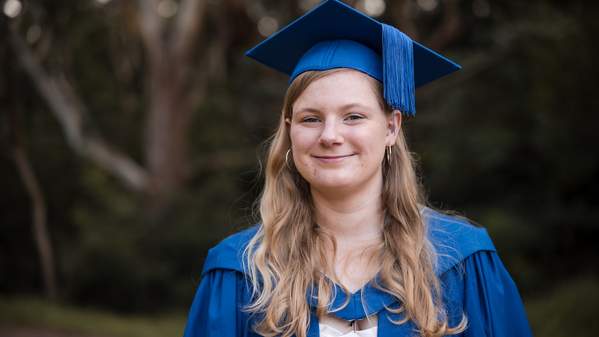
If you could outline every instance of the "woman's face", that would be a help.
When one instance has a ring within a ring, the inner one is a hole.
[[[380,106],[372,79],[358,71],[348,69],[330,74],[311,83],[293,103],[291,119],[287,121],[290,125],[290,136],[295,166],[304,179],[309,183],[312,189],[344,191],[362,188],[382,181],[382,173],[381,166],[384,158],[386,146],[394,145],[398,133],[401,117],[397,111],[387,116]]]

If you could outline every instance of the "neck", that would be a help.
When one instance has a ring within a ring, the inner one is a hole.
[[[315,189],[311,189],[312,198],[314,202],[316,223],[335,238],[339,248],[350,246],[353,247],[365,245],[371,245],[372,243],[379,242],[383,226],[383,211],[381,194],[382,192],[382,174],[379,178],[357,191],[345,192],[336,191],[331,193],[327,193]]]

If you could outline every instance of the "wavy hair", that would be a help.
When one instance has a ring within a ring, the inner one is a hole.
[[[334,283],[320,271],[333,269],[328,258],[327,243],[332,243],[335,250],[334,239],[316,225],[313,214],[314,206],[311,198],[309,186],[294,167],[286,162],[286,153],[290,146],[289,127],[285,120],[291,117],[293,103],[311,83],[341,69],[323,71],[309,71],[298,76],[287,89],[278,128],[270,140],[266,160],[264,188],[260,198],[258,210],[262,225],[245,250],[245,266],[253,292],[252,301],[245,309],[259,318],[254,329],[263,336],[305,337],[310,321],[310,309],[306,299],[308,289],[315,289],[318,296],[317,316],[325,314],[334,294]],[[433,337],[459,333],[465,329],[468,320],[463,314],[461,322],[455,327],[449,327],[447,315],[443,305],[439,281],[434,272],[436,257],[433,246],[427,236],[427,228],[420,213],[425,201],[414,167],[414,162],[401,129],[389,161],[382,165],[384,183],[382,194],[384,209],[384,223],[381,243],[376,248],[375,256],[380,264],[379,281],[375,286],[395,297],[401,305],[390,311],[405,314],[404,319],[393,323],[400,324],[412,319],[422,336]],[[381,83],[372,78],[372,84],[379,98],[379,103],[387,115],[393,111],[383,100]]]

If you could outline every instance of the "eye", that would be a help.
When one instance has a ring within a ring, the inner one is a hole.
[[[313,116],[304,116],[306,117],[302,117],[300,121],[302,123],[316,123],[320,121],[321,120],[317,117]]]
[[[345,120],[348,121],[352,122],[361,120],[365,118],[366,117],[362,115],[357,113],[351,113],[345,117]]]

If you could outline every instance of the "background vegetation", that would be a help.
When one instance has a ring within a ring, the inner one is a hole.
[[[242,56],[244,51],[319,1],[230,0],[210,1],[138,0],[32,1],[0,0],[3,12],[0,17],[0,249],[0,326],[34,326],[110,336],[179,335],[198,280],[206,250],[225,236],[253,222],[250,208],[261,187],[259,171],[264,141],[274,129],[288,79]],[[521,289],[536,336],[588,336],[598,328],[592,315],[599,302],[599,245],[595,243],[599,230],[599,185],[597,69],[599,22],[596,1],[432,0],[407,1],[359,0],[347,2],[401,28],[414,38],[458,61],[463,70],[418,90],[418,115],[404,123],[410,145],[419,158],[422,178],[433,207],[457,211],[489,229],[502,258]]]

